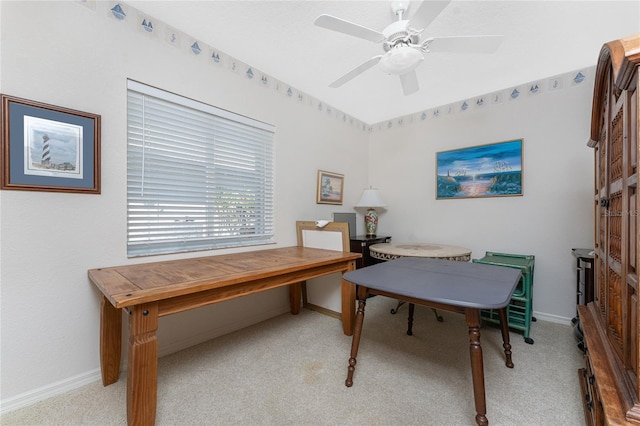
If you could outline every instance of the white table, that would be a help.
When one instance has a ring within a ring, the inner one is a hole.
[[[390,260],[402,257],[418,257],[433,258],[469,262],[471,255],[471,250],[463,247],[433,243],[383,243],[370,246],[370,253],[371,257],[381,260]]]
[[[384,261],[396,259],[403,257],[412,257],[433,258],[447,260],[466,262],[470,262],[471,250],[463,247],[433,243],[416,243],[403,242],[399,243],[383,243],[370,246],[370,257]],[[391,314],[397,313],[399,308],[406,302],[399,300],[397,306],[390,310]],[[443,322],[443,318],[433,309],[434,314],[439,322]]]

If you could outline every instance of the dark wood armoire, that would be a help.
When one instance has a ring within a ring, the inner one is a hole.
[[[638,233],[639,227],[638,168],[639,96],[640,34],[604,44],[600,52],[596,70],[589,146],[595,150],[595,163],[594,218],[595,222],[594,249],[594,300],[586,306],[578,307],[585,338],[585,368],[579,370],[587,424],[640,424],[640,388],[638,334],[640,329],[638,275],[640,254]]]

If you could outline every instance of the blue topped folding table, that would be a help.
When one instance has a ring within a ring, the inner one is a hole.
[[[362,331],[366,302],[369,295],[380,295],[433,308],[464,314],[469,329],[471,365],[476,413],[475,419],[478,425],[487,425],[483,362],[480,341],[480,309],[494,309],[499,312],[500,322],[507,367],[513,368],[506,311],[507,306],[521,277],[521,272],[516,269],[492,265],[413,257],[405,257],[346,273],[343,279],[358,286],[357,294],[358,304],[347,378],[345,386],[352,387],[359,343]]]

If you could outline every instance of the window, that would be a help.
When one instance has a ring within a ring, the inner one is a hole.
[[[127,222],[127,244],[129,257],[261,244],[274,242],[274,126],[260,122],[189,99],[132,81],[128,81]]]

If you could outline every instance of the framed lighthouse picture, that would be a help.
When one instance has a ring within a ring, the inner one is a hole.
[[[5,95],[1,95],[1,104],[2,130],[0,134],[1,141],[0,184],[1,189],[82,193],[100,194],[100,146],[101,116]]]

